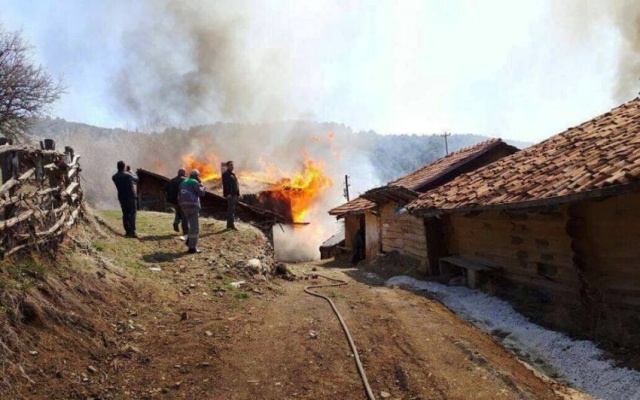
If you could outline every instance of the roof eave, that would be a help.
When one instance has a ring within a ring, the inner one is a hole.
[[[408,203],[419,197],[419,193],[402,186],[391,185],[369,190],[360,196],[379,205],[382,205],[391,202]]]
[[[416,216],[427,217],[445,214],[465,213],[477,211],[498,210],[518,210],[529,209],[560,205],[575,202],[587,200],[594,200],[619,195],[640,192],[640,181],[627,184],[614,185],[562,196],[531,200],[518,202],[481,205],[470,205],[449,209],[428,207],[424,207],[409,209],[409,213]]]

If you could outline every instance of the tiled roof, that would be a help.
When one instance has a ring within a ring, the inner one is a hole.
[[[411,190],[418,191],[422,187],[445,174],[459,167],[501,144],[506,145],[501,139],[492,139],[452,153],[431,163],[425,165],[417,170],[406,175],[394,181],[387,183],[391,186],[401,186]]]
[[[360,214],[375,208],[376,204],[370,201],[360,197],[357,198],[337,207],[330,210],[329,214],[340,218],[346,215],[355,214]]]
[[[543,202],[566,202],[576,198],[596,197],[620,188],[629,188],[631,184],[640,183],[640,99],[635,99],[602,115],[533,146],[474,171],[460,176],[448,183],[422,195],[407,207],[413,213],[428,213],[437,210],[466,209],[513,206],[517,204],[523,207]]]

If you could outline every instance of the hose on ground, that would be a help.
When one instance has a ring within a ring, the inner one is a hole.
[[[364,368],[360,360],[359,354],[351,335],[345,322],[337,308],[333,302],[329,297],[310,291],[313,289],[342,286],[347,285],[346,281],[341,280],[317,274],[313,274],[336,283],[329,284],[305,286],[304,290],[307,294],[324,299],[330,304],[339,321],[348,341],[354,356],[357,368],[365,389],[367,396],[369,400],[374,400],[376,399],[369,384]],[[303,273],[308,276],[307,272]]]

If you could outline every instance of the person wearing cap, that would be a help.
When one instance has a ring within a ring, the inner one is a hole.
[[[168,182],[165,189],[167,202],[173,205],[175,212],[175,216],[173,226],[174,231],[179,232],[179,225],[181,224],[183,236],[188,234],[188,222],[186,217],[184,217],[178,202],[178,196],[180,185],[186,178],[186,169],[180,168],[176,177],[175,177]]]
[[[199,178],[200,174],[198,170],[195,169],[191,171],[189,178],[184,180],[179,186],[178,201],[179,206],[183,214],[187,218],[189,228],[186,243],[189,253],[199,253],[200,251],[197,247],[199,232],[199,213],[201,208],[200,197],[204,196],[206,192]]]
[[[234,215],[235,209],[239,195],[240,195],[239,190],[238,182],[235,174],[233,173],[234,167],[233,161],[228,161],[226,164],[226,171],[222,174],[223,190],[223,195],[227,200],[228,205],[227,214],[227,224],[226,228],[232,230],[237,230],[234,223],[235,219]]]
[[[118,172],[112,177],[112,179],[117,189],[119,202],[121,206],[123,217],[123,226],[125,230],[125,237],[133,238],[137,238],[136,231],[136,195],[134,185],[139,181],[133,174],[125,172],[126,165],[124,161],[117,161],[117,168]]]

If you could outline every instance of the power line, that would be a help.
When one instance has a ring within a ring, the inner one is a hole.
[[[448,142],[447,138],[451,136],[451,133],[445,131],[441,136],[444,137],[445,147],[446,155],[450,154],[449,153],[448,146]]]
[[[350,201],[349,191],[349,187],[350,185],[348,181],[348,175],[345,175],[344,192],[344,196],[348,202],[349,201]]]

